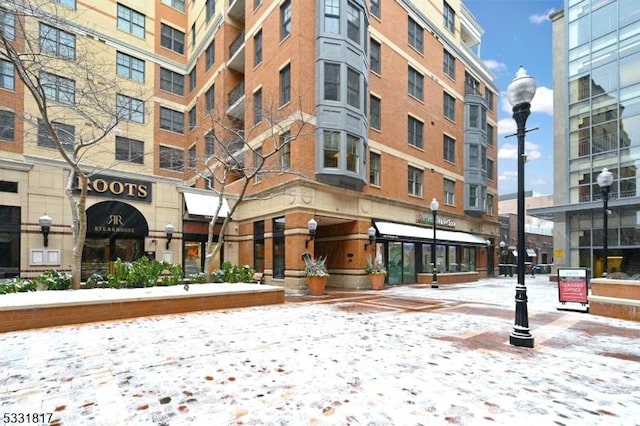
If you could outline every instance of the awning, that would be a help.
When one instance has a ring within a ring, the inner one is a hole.
[[[527,256],[532,257],[537,257],[537,255],[535,251],[536,250],[530,249],[526,249]]]
[[[430,228],[380,221],[375,221],[374,223],[380,235],[384,237],[409,237],[417,239],[433,240],[433,230]],[[486,246],[488,242],[480,236],[462,232],[451,231],[436,229],[436,240]]]
[[[214,195],[195,193],[183,192],[188,214],[193,215],[213,217],[218,207],[220,200],[218,196]],[[229,207],[226,199],[223,198],[218,217],[223,218],[227,217],[229,213]]]

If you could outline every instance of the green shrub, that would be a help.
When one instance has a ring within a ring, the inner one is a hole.
[[[46,290],[66,290],[71,288],[72,280],[72,274],[65,272],[59,272],[56,270],[49,270],[34,279],[37,285]]]
[[[110,287],[117,288],[131,288],[152,287],[158,285],[158,280],[163,272],[167,271],[168,275],[163,276],[159,282],[163,285],[175,285],[179,283],[182,277],[182,269],[181,265],[171,264],[167,262],[155,260],[150,260],[146,257],[142,257],[133,262],[125,262],[118,258],[114,263],[114,273],[107,276],[107,281]]]
[[[34,281],[17,277],[4,280],[0,281],[0,294],[4,294],[35,291],[37,290],[37,285]]]
[[[206,274],[203,273],[205,272],[195,272],[197,273],[192,273],[187,277],[191,282],[198,283],[205,283],[207,279]]]
[[[224,261],[221,266],[221,268],[215,271],[213,275],[213,281],[220,283],[240,283],[238,282],[251,283],[253,280],[254,270],[248,265],[234,265],[228,261]]]

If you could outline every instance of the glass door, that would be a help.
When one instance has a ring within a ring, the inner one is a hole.
[[[388,266],[388,280],[389,284],[416,283],[415,258],[415,243],[392,242],[388,242],[388,257],[389,261]]]

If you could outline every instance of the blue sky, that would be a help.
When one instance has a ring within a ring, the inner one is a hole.
[[[532,112],[527,122],[527,128],[540,127],[526,135],[525,151],[528,157],[525,167],[525,189],[539,194],[548,195],[553,194],[553,111],[552,26],[548,17],[549,13],[563,6],[563,0],[462,0],[467,7],[477,19],[484,31],[480,48],[480,57],[484,62],[496,75],[496,82],[500,90],[498,116],[498,189],[500,195],[515,193],[517,189],[517,141],[515,137],[504,138],[517,130],[511,109],[505,95],[507,87],[521,64],[537,81],[537,92],[532,104]]]

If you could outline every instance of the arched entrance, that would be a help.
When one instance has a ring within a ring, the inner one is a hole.
[[[87,232],[82,261],[82,280],[84,281],[93,274],[99,274],[104,277],[112,271],[113,263],[119,258],[124,261],[134,261],[144,255],[144,240],[148,233],[148,225],[146,219],[134,206],[118,201],[104,201],[93,205],[86,210],[87,222]]]

